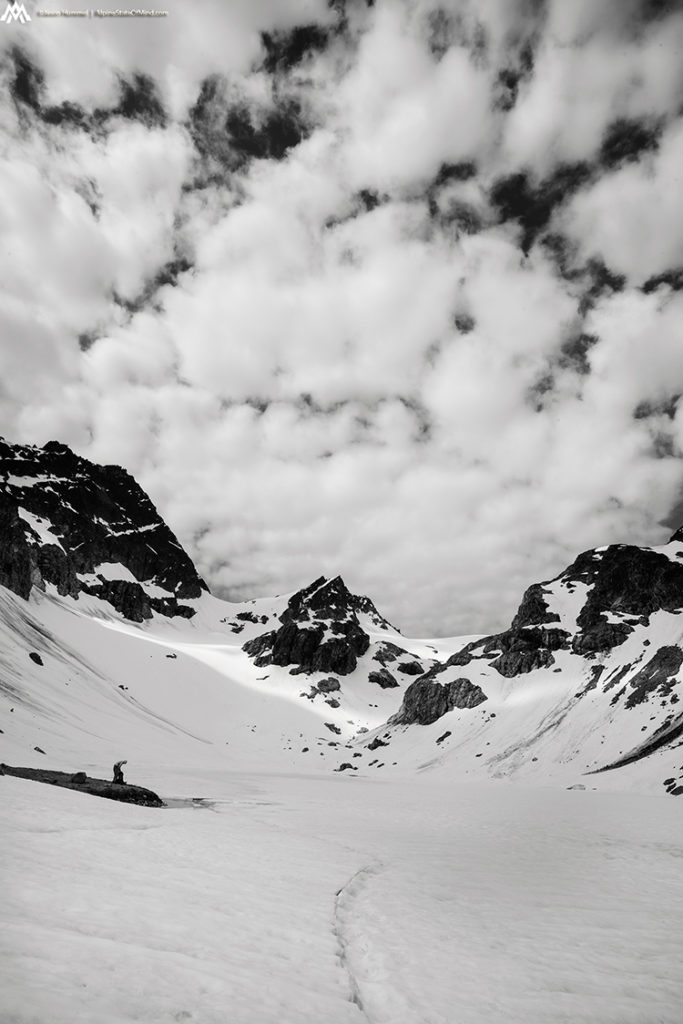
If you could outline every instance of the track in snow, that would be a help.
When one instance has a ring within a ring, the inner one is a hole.
[[[362,897],[371,879],[383,870],[384,865],[378,862],[358,870],[336,894],[333,930],[338,942],[340,961],[347,973],[351,989],[351,1000],[370,1024],[377,1024],[381,1021],[405,1019],[408,1008],[400,994],[391,983],[389,967],[383,949],[376,944],[372,944],[363,924],[363,915],[359,913]],[[375,911],[374,922],[377,930],[382,931],[388,926]]]

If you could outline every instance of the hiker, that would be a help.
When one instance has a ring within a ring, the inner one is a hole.
[[[122,766],[128,762],[125,759],[114,764],[113,769],[113,783],[125,784],[123,775]]]

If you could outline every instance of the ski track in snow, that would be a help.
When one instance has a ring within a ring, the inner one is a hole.
[[[351,988],[351,1001],[356,1004],[361,1012],[370,1023],[374,1024],[374,1019],[366,1008],[362,992],[369,973],[374,977],[381,973],[381,966],[369,951],[367,943],[361,939],[356,950],[353,933],[355,904],[371,877],[381,869],[381,864],[367,866],[356,871],[342,888],[337,892],[335,900],[333,930],[338,943],[340,961],[348,975]]]

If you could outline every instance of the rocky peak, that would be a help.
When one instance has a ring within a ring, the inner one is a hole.
[[[676,546],[683,541],[683,528],[673,535],[670,544],[658,549],[619,544],[589,550],[579,555],[572,564],[554,579],[527,589],[509,628],[503,632],[474,640],[443,662],[432,666],[405,693],[402,705],[392,724],[431,721],[461,704],[451,704],[457,687],[457,700],[473,694],[464,684],[478,677],[481,668],[493,669],[503,677],[514,678],[539,669],[553,670],[558,652],[564,651],[588,659],[607,654],[622,644],[636,627],[647,627],[651,615],[659,611],[676,612],[683,608],[683,553]],[[676,661],[667,648],[667,671]],[[651,689],[652,679],[647,675],[643,684]],[[585,692],[595,687],[594,681]]]
[[[146,494],[125,470],[117,466],[100,466],[76,455],[66,446],[52,440],[42,447],[14,445],[0,438],[0,583],[26,599],[34,586],[44,590],[46,584],[53,584],[61,595],[76,598],[83,592],[104,599],[126,617],[139,622],[156,611],[166,615],[192,616],[193,608],[180,603],[183,599],[198,598],[207,588],[191,561]]]
[[[351,593],[340,575],[331,579],[321,576],[308,586],[299,591],[290,599],[288,608],[293,618],[299,621],[315,619],[339,622],[363,615],[367,616],[373,626],[382,629],[393,629],[391,625],[377,610],[373,602],[367,597]]]
[[[368,651],[370,639],[359,618],[366,616],[375,627],[384,628],[390,627],[367,597],[351,594],[340,575],[330,580],[321,576],[308,586],[294,594],[279,619],[281,627],[248,641],[243,649],[253,657],[258,666],[274,665],[291,666],[292,674],[319,671],[341,675],[347,675],[355,670],[358,658]]]

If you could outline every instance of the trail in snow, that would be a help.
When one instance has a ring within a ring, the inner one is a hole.
[[[333,930],[338,943],[340,962],[348,975],[351,989],[351,1001],[356,1004],[368,1021],[373,1024],[373,1019],[367,1011],[362,992],[362,980],[359,974],[356,951],[352,947],[353,940],[351,936],[354,913],[354,905],[369,878],[380,869],[381,865],[370,865],[355,872],[344,886],[337,892],[335,901]],[[366,974],[364,969],[361,973]]]

